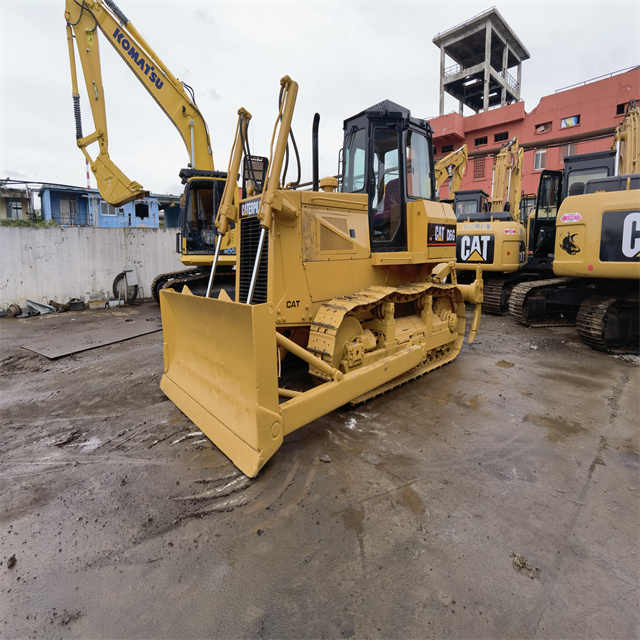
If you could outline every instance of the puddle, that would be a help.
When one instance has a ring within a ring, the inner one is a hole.
[[[497,362],[496,361],[496,366],[503,368],[511,368],[515,365],[513,363],[505,360],[501,360]]]
[[[545,415],[527,414],[523,419],[524,422],[528,422],[539,427],[547,428],[548,432],[546,436],[548,440],[555,442],[566,440],[570,436],[576,435],[587,430],[576,421],[569,421],[562,418]]]

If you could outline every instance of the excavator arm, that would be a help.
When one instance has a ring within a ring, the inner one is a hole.
[[[449,198],[453,198],[453,196],[460,186],[465,172],[468,160],[468,154],[466,144],[451,152],[435,163],[434,167],[436,188],[438,189],[449,178]]]
[[[190,167],[197,171],[212,172],[214,168],[211,144],[205,121],[196,104],[191,90],[172,74],[134,26],[112,0],[67,0],[65,13],[77,143],[92,168],[101,196],[112,205],[118,206],[148,194],[139,183],[130,180],[110,158],[108,148],[108,135],[104,93],[101,70],[98,31],[102,32],[111,45],[178,130],[188,152]],[[75,48],[80,59],[95,128],[94,133],[84,136],[82,128],[75,55]],[[97,142],[99,146],[98,154],[92,159],[86,148]]]
[[[640,172],[640,105],[635,101],[631,101],[628,106],[626,114],[623,121],[617,126],[612,147],[616,150],[616,175],[622,175],[635,174]]]
[[[497,156],[493,171],[492,182],[492,192],[490,204],[490,211],[495,212],[505,210],[505,203],[509,202],[509,211],[514,221],[519,222],[521,193],[523,150],[518,143],[518,139],[514,137],[501,149]]]

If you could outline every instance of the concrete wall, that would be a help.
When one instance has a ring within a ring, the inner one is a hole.
[[[106,229],[86,227],[50,228],[0,227],[0,309],[11,303],[23,304],[27,298],[45,303],[52,299],[62,303],[73,297],[88,299],[93,294],[107,294],[112,291],[113,278],[126,267],[134,269],[144,296],[149,298],[151,282],[157,274],[184,268],[175,250],[175,230],[155,229]]]

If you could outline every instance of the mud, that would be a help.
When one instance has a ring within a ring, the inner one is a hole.
[[[636,362],[591,351],[579,342],[572,328],[523,329],[506,318],[483,317],[477,341],[452,364],[355,408],[343,408],[292,434],[256,480],[247,480],[163,395],[158,387],[162,368],[162,334],[152,334],[51,362],[18,346],[56,331],[98,331],[109,324],[109,313],[98,311],[0,320],[0,637],[157,638],[441,637],[508,638],[636,637],[640,622],[637,605],[640,450],[637,425],[640,372]],[[118,313],[149,314],[149,308],[134,307]],[[510,553],[515,549],[525,565],[518,570]]]

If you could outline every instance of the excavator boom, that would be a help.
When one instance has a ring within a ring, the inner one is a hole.
[[[98,30],[102,33],[147,91],[176,127],[187,149],[190,168],[210,172],[214,170],[210,139],[205,121],[196,104],[192,94],[188,94],[183,84],[170,71],[134,26],[112,0],[66,0],[65,15],[72,85],[77,144],[87,159],[96,178],[99,191],[105,200],[115,206],[147,195],[140,184],[129,179],[110,158],[108,147],[108,132],[100,58]],[[84,136],[81,120],[75,48],[80,59],[95,128],[93,133]],[[100,148],[94,159],[88,154],[87,147],[97,142]]]
[[[497,156],[493,171],[490,210],[494,212],[507,210],[506,203],[509,203],[508,209],[514,221],[519,222],[519,214],[521,194],[523,150],[518,143],[517,138],[513,138],[501,149]]]

